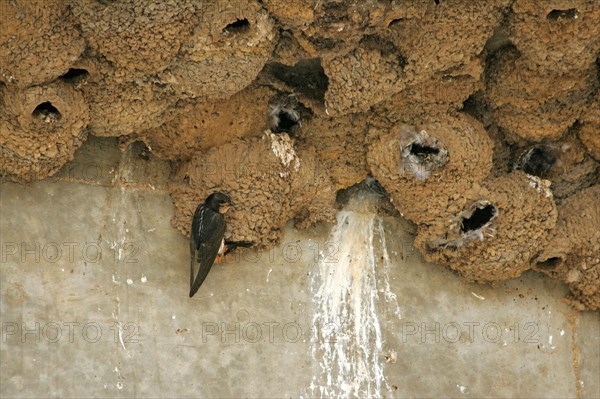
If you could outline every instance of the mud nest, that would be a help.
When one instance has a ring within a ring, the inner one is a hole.
[[[427,257],[457,270],[469,280],[488,281],[514,277],[531,267],[557,266],[550,274],[567,282],[573,290],[573,304],[581,308],[597,308],[592,252],[597,250],[584,227],[571,228],[575,204],[588,210],[595,205],[591,187],[598,187],[600,171],[600,23],[600,3],[583,0],[494,0],[477,2],[470,0],[397,2],[371,1],[299,1],[253,0],[200,2],[188,0],[135,0],[127,2],[104,0],[40,1],[0,0],[0,177],[23,182],[51,176],[67,163],[89,135],[118,137],[123,144],[142,140],[154,155],[173,163],[171,192],[177,211],[173,224],[186,234],[192,210],[212,190],[224,190],[241,205],[230,216],[234,239],[257,241],[263,248],[278,242],[283,225],[292,218],[300,228],[333,217],[336,193],[367,179],[381,189],[399,212],[419,225],[418,245]],[[531,254],[533,243],[543,244],[547,236],[562,252],[555,255]],[[557,228],[555,203],[559,206],[560,217]]]
[[[487,180],[479,184],[475,184],[458,198],[448,204],[446,216],[440,218],[427,225],[420,225],[415,243],[427,260],[448,266],[457,271],[468,280],[482,282],[504,280],[517,277],[530,268],[530,262],[539,246],[547,240],[549,232],[555,227],[557,216],[556,208],[548,182],[521,172],[515,172],[506,176]]]
[[[423,223],[433,220],[446,210],[448,202],[470,188],[473,184],[482,180],[489,174],[492,166],[492,143],[480,122],[464,115],[453,117],[447,116],[443,118],[414,126],[403,124],[395,125],[387,132],[383,132],[369,147],[367,158],[372,174],[388,191],[395,206],[405,217],[417,223]]]
[[[558,209],[559,216],[556,229],[552,231],[547,245],[533,260],[533,267],[537,270],[550,276],[564,281],[569,285],[571,292],[569,298],[574,306],[580,309],[600,309],[600,228],[600,185],[595,185],[579,192],[566,200]]]
[[[309,226],[318,221],[326,220],[331,221],[335,213],[335,191],[328,175],[319,166],[318,155],[313,147],[298,148],[295,142],[287,133],[275,134],[268,130],[261,137],[234,141],[197,154],[177,169],[172,187],[172,195],[177,210],[172,224],[185,234],[189,234],[190,220],[197,205],[211,192],[220,191],[235,199],[236,208],[227,214],[229,229],[227,233],[232,240],[254,241],[261,247],[269,247],[280,240],[283,227],[290,219],[294,219],[299,227]]]

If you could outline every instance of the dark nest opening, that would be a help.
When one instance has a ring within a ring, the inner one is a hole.
[[[48,122],[52,120],[58,120],[62,117],[59,111],[49,100],[40,104],[33,110],[32,115],[34,118],[43,119]]]
[[[412,141],[403,146],[401,155],[402,161],[402,168],[410,170],[417,180],[423,181],[427,179],[432,171],[445,165],[448,161],[448,152],[437,138],[430,138],[425,130],[417,133],[411,133],[413,136]]]
[[[388,28],[392,29],[397,26],[401,25],[401,24],[408,19],[404,18],[396,18],[398,19],[394,19],[388,23]]]
[[[250,27],[250,25],[249,21],[245,18],[241,19],[237,19],[233,22],[227,25],[223,29],[223,33],[226,34],[239,34],[244,33],[248,31]]]
[[[410,145],[410,153],[422,159],[424,159],[432,155],[437,155],[441,151],[437,148],[430,146],[426,145],[422,145],[418,143],[414,143]]]
[[[483,203],[477,205],[470,215],[466,215],[462,217],[461,221],[461,225],[460,232],[464,234],[472,231],[480,229],[493,220],[497,214],[497,208],[491,204]]]
[[[77,83],[84,80],[89,76],[89,72],[87,70],[78,68],[70,68],[67,73],[66,73],[58,78],[64,82],[71,83]]]
[[[328,86],[328,79],[321,64],[321,61],[318,57],[313,59],[307,59],[298,61],[294,66],[289,66],[276,62],[270,63],[265,66],[264,72],[269,75],[285,84],[290,90],[290,91],[318,101],[324,105],[324,96]]]
[[[291,112],[287,110],[279,110],[273,117],[274,122],[271,127],[271,131],[274,133],[290,132],[298,126],[299,122],[299,114],[296,112]]]
[[[546,18],[549,20],[570,20],[578,18],[579,14],[577,9],[573,8],[564,10],[555,9],[553,10],[547,14]]]
[[[550,147],[542,145],[536,145],[523,153],[516,163],[514,169],[518,169],[522,170],[527,174],[543,178],[550,172],[557,159],[553,151]]]
[[[441,236],[426,243],[427,251],[431,253],[444,250],[448,248],[456,249],[475,241],[483,241],[486,236],[493,237],[495,231],[490,225],[492,221],[498,214],[498,209],[493,205],[486,201],[478,201],[471,206],[468,210],[462,212],[457,218],[460,228],[456,231],[454,226],[451,231],[445,233]]]
[[[546,270],[552,270],[559,266],[562,261],[563,260],[559,257],[551,257],[547,259],[542,261],[537,262],[537,266],[541,269]]]
[[[302,120],[310,116],[310,111],[299,102],[297,96],[294,94],[284,92],[276,95],[269,100],[267,114],[268,122],[268,126],[272,133],[295,133],[302,125]]]

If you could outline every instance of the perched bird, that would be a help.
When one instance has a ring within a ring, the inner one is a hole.
[[[225,220],[223,215],[233,206],[230,197],[220,192],[216,192],[208,196],[205,201],[198,206],[193,216],[190,240],[191,270],[190,271],[190,291],[189,296],[192,297],[198,290],[206,278],[213,264],[221,262],[222,258],[233,250],[238,247],[251,247],[255,243],[247,241],[226,241],[224,238],[226,226]],[[195,272],[196,265],[198,265],[198,270]]]
[[[189,296],[192,297],[197,291],[207,276],[213,264],[218,258],[223,258],[225,251],[225,243],[224,236],[226,227],[224,215],[232,204],[230,197],[220,192],[216,192],[208,196],[204,202],[197,207],[193,216],[190,240],[191,268],[190,281],[190,291]],[[197,273],[195,272],[196,264],[198,264],[198,269]]]

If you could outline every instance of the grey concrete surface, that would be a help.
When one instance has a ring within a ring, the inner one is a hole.
[[[2,331],[0,346],[0,396],[5,397],[441,397],[600,398],[600,318],[598,312],[575,313],[561,301],[567,289],[561,284],[532,273],[494,287],[464,283],[451,272],[422,261],[412,246],[411,229],[405,221],[375,213],[372,194],[359,194],[339,213],[338,223],[297,231],[289,225],[281,245],[268,252],[241,251],[214,268],[195,298],[189,299],[188,241],[169,225],[174,209],[166,189],[169,163],[143,159],[136,144],[122,154],[116,147],[116,140],[91,138],[78,153],[76,159],[53,178],[27,185],[0,183],[0,315]]]

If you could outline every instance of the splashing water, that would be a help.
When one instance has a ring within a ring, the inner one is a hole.
[[[331,233],[329,240],[337,250],[334,254],[320,259],[313,274],[314,303],[316,308],[313,318],[312,354],[319,364],[311,385],[311,396],[320,395],[324,397],[383,397],[382,388],[391,392],[384,375],[383,341],[378,312],[385,310],[383,300],[398,318],[400,314],[396,296],[390,289],[389,278],[390,262],[386,245],[383,221],[376,214],[343,209],[337,216],[337,224]]]

